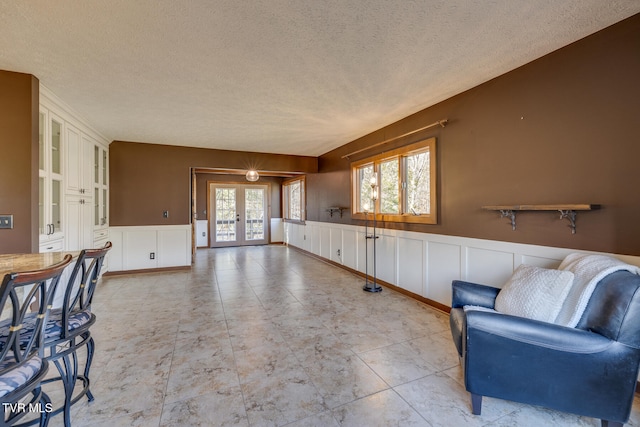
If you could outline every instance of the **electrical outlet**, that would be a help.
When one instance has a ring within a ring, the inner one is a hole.
[[[202,237],[206,237],[206,232],[202,232]]]
[[[163,210],[163,218],[168,218],[169,216],[169,211],[165,210],[164,212]]]
[[[152,252],[150,254],[150,259],[153,260],[155,259],[155,254],[156,253]]]
[[[13,215],[0,215],[0,229],[12,229],[13,227]]]
[[[341,257],[341,251],[339,248],[337,251],[337,256],[340,257]]]

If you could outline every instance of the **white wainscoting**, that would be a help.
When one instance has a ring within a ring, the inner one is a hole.
[[[191,225],[171,225],[169,226],[144,226],[110,227],[109,232],[113,247],[110,252],[109,272],[187,266],[191,266]],[[150,254],[154,254],[152,259]]]
[[[208,220],[196,220],[196,247],[208,247]]]
[[[270,243],[280,243],[284,242],[284,223],[282,218],[270,218]]]
[[[447,306],[451,306],[451,281],[464,280],[499,287],[503,285],[521,263],[550,268],[556,268],[567,254],[578,251],[571,249],[539,246],[452,236],[382,229],[377,229],[376,272],[378,278],[413,293]],[[284,238],[286,243],[360,272],[365,272],[365,232],[364,227],[330,223],[307,221],[306,224],[284,223]],[[640,257],[614,255],[628,263],[640,266]],[[369,274],[372,274],[372,246],[369,238]]]

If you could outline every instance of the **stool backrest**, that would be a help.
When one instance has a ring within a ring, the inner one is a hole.
[[[12,361],[16,363],[24,362],[36,353],[42,355],[43,329],[53,296],[63,271],[71,263],[72,255],[66,255],[61,262],[44,269],[32,271],[6,274],[0,286],[0,328],[0,361]]]
[[[112,246],[111,242],[107,242],[103,248],[82,250],[73,269],[66,287],[63,305],[63,324],[66,324],[65,314],[90,309],[91,303],[104,261],[106,255]]]

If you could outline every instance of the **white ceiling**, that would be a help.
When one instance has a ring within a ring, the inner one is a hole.
[[[367,0],[253,0],[249,1],[197,0],[25,0],[0,2],[0,69],[31,73],[108,139],[201,147],[317,156],[524,64],[630,16],[640,12],[639,0]]]

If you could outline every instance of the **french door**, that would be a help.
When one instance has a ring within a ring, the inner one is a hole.
[[[210,207],[209,225],[210,247],[217,247],[268,244],[269,240],[267,223],[268,219],[267,185],[254,185],[232,184],[210,183],[209,192]]]

